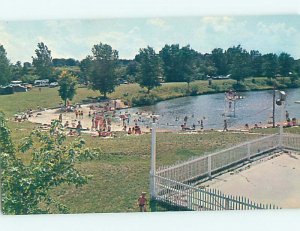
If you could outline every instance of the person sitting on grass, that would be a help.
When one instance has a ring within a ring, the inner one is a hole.
[[[70,128],[68,135],[69,136],[73,136],[77,133],[71,129]]]
[[[132,131],[130,127],[129,127],[128,131],[128,135],[131,135],[132,133]]]
[[[69,121],[67,120],[64,125],[65,128],[69,127]]]

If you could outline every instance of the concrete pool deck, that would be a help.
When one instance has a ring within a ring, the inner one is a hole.
[[[300,153],[292,152],[287,153],[282,153],[269,156],[222,175],[216,177],[199,185],[202,187],[204,186],[210,188],[217,189],[228,195],[239,196],[243,196],[248,198],[257,203],[272,204],[276,205],[282,208],[300,208]]]

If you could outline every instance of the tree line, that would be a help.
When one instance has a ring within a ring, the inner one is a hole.
[[[133,60],[125,60],[119,59],[118,51],[107,44],[100,43],[93,46],[90,54],[80,61],[71,58],[65,59],[52,59],[51,52],[45,44],[42,42],[38,44],[31,62],[26,62],[22,65],[19,61],[13,64],[9,61],[4,47],[0,44],[0,85],[4,85],[13,80],[20,80],[31,83],[38,79],[48,79],[53,82],[58,80],[64,68],[68,70],[72,76],[75,76],[77,81],[81,83],[89,83],[93,90],[99,90],[101,94],[105,97],[114,90],[117,85],[125,81],[139,83],[141,87],[145,87],[148,93],[163,82],[186,82],[189,90],[189,84],[195,80],[205,80],[217,76],[228,76],[236,81],[236,86],[242,86],[245,78],[252,77],[268,77],[271,81],[280,76],[290,79],[291,85],[296,87],[296,81],[300,75],[300,61],[293,58],[290,54],[283,52],[278,55],[273,53],[263,54],[257,50],[248,51],[240,45],[231,47],[226,50],[219,48],[215,48],[209,53],[203,54],[191,48],[189,45],[180,47],[180,44],[165,45],[157,54],[152,47],[141,48]]]

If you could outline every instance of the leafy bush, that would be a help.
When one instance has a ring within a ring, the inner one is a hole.
[[[217,92],[219,92],[221,89],[219,85],[218,84],[214,84],[214,82],[210,87],[216,91]]]
[[[132,98],[132,104],[133,106],[137,106],[152,105],[159,101],[161,101],[161,98],[156,95],[152,94],[145,94],[147,95],[142,95],[135,98]]]
[[[189,92],[191,96],[195,96],[198,95],[199,87],[197,85],[193,85],[192,87],[191,85],[190,91],[191,92]]]
[[[232,86],[235,91],[246,91],[247,89],[246,85],[244,83],[238,82],[240,83],[234,83]]]
[[[66,136],[63,131],[62,125],[57,121],[53,122],[50,130],[50,134],[39,130],[35,130],[27,137],[23,139],[20,146],[16,147],[12,142],[10,132],[6,125],[4,115],[0,112],[0,159],[2,178],[2,205],[3,213],[8,214],[30,214],[49,213],[53,212],[55,208],[63,214],[69,211],[63,204],[51,197],[51,190],[60,185],[65,184],[80,186],[86,183],[89,177],[84,175],[76,169],[75,164],[81,160],[89,160],[98,158],[97,150],[93,152],[84,148],[85,142],[81,139],[74,140],[70,144],[66,144]],[[32,158],[28,164],[24,164],[16,155],[18,152],[26,154],[31,154]]]

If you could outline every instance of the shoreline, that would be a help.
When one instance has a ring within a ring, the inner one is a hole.
[[[174,96],[168,97],[164,99],[162,98],[157,98],[159,99],[153,102],[154,103],[146,104],[136,105],[132,105],[132,101],[131,103],[131,106],[128,106],[128,108],[138,107],[151,106],[156,104],[160,102],[166,101],[174,99],[186,97],[190,97],[206,95],[210,95],[224,93],[228,91],[229,90],[225,90],[217,91],[213,89],[211,90],[213,91],[197,92],[196,94],[190,95],[192,94],[187,94],[179,96]],[[263,89],[258,88],[254,88],[246,90],[235,90],[238,92],[251,92],[268,91],[273,90],[273,86],[269,86]],[[285,88],[280,88],[280,90],[293,89],[295,89],[300,88],[300,87],[287,87]],[[123,99],[121,98],[121,100],[125,100]],[[230,89],[233,87],[229,88]],[[279,90],[278,88],[277,90]],[[154,94],[155,96],[155,93]]]

